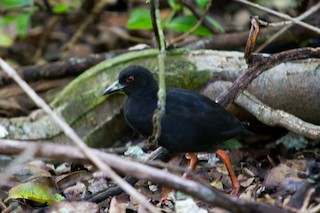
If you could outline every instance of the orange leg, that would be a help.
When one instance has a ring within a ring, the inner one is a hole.
[[[228,154],[224,151],[219,149],[215,152],[222,160],[226,166],[230,177],[232,182],[233,188],[230,194],[233,195],[237,195],[239,191],[240,187],[240,185],[235,174],[230,162],[230,160]]]
[[[196,167],[197,161],[197,157],[195,153],[190,153],[192,152],[188,153],[190,158],[189,167],[190,170],[194,170]],[[186,179],[188,178],[188,174],[186,173],[185,172],[182,176],[182,178]]]

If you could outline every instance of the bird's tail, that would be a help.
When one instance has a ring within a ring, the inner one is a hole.
[[[249,126],[250,128],[250,123],[246,121],[241,121],[241,124],[243,128],[243,135],[253,135],[255,134],[248,130]]]

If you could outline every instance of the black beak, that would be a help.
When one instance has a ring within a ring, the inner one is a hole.
[[[114,83],[106,89],[104,90],[103,95],[106,95],[114,93],[122,90],[125,86],[125,85],[119,83],[119,81],[117,81]]]

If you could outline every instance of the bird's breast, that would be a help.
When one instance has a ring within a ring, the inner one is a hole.
[[[127,100],[126,98],[125,104],[123,109],[126,122],[134,131],[146,137],[148,137],[152,134],[153,128],[152,117],[157,105],[156,106],[156,101],[149,100],[145,98],[143,99],[132,99],[128,98]]]

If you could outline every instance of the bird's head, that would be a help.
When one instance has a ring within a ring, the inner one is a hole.
[[[135,65],[128,67],[120,72],[120,73],[118,78],[119,79],[106,89],[104,90],[103,95],[111,94],[119,91],[123,91],[129,96],[138,96],[143,95],[150,92],[155,92],[158,90],[158,86],[150,71],[147,69],[141,66]]]

